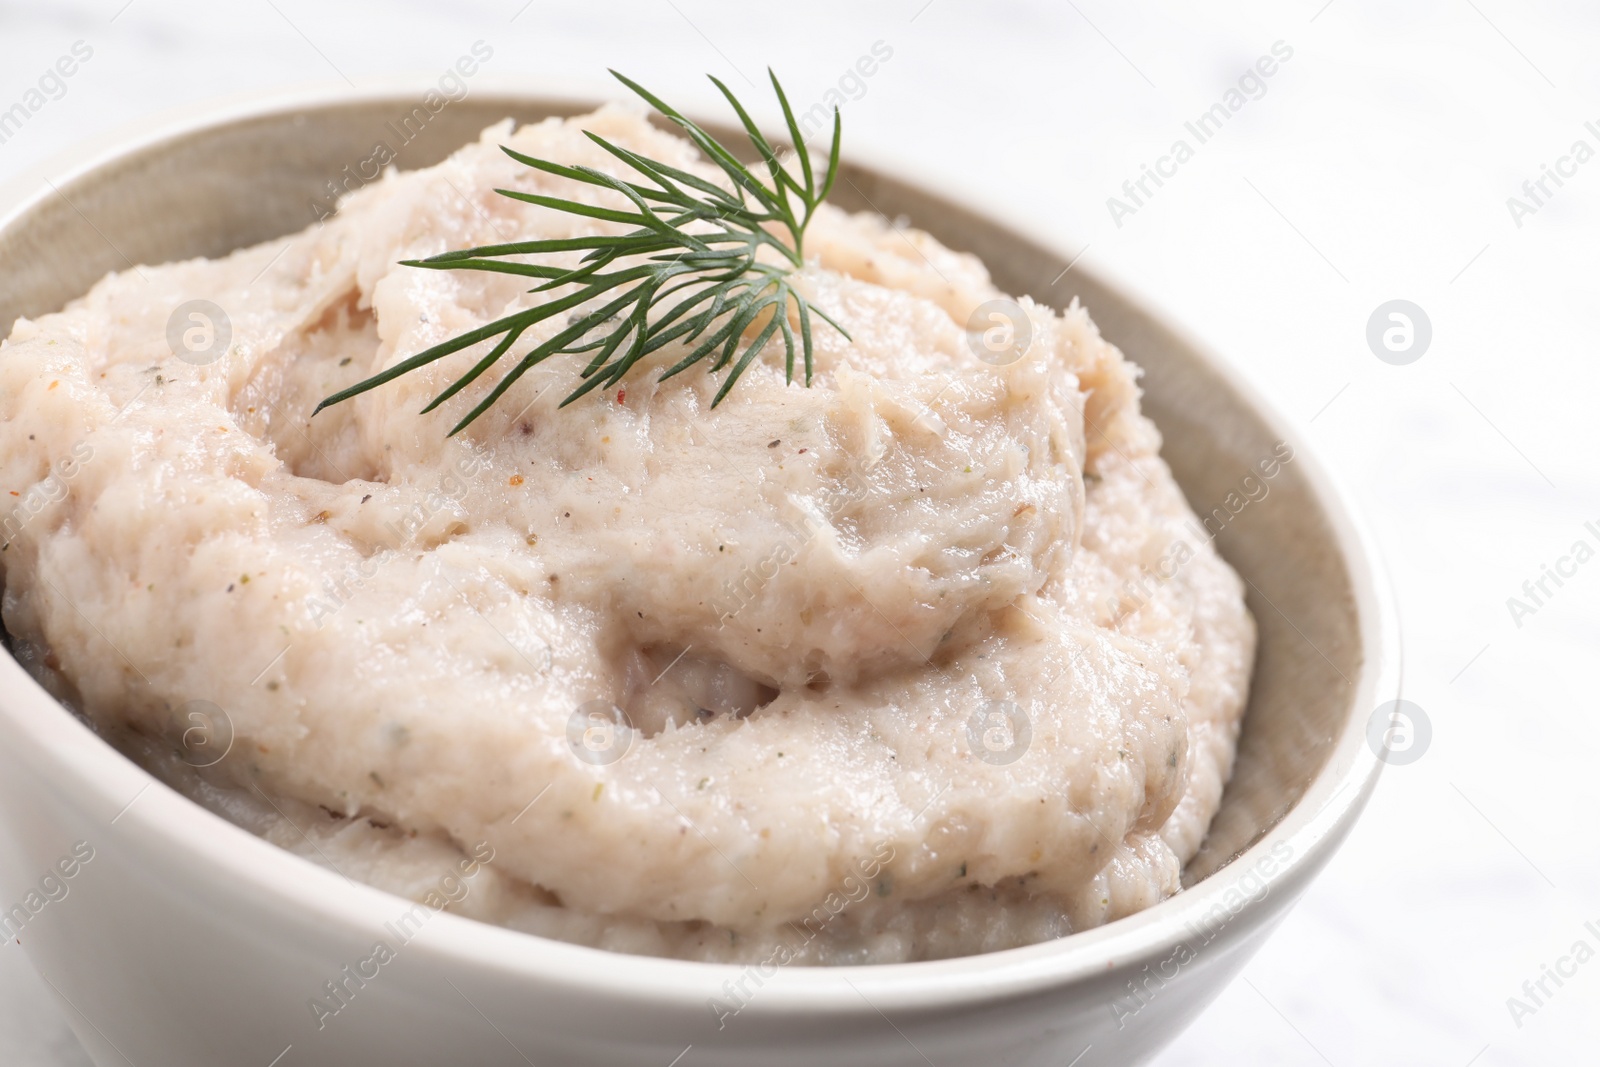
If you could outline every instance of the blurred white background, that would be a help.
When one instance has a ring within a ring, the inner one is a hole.
[[[10,179],[76,142],[182,104],[292,86],[406,77],[425,87],[477,39],[494,48],[483,76],[530,87],[615,96],[604,68],[619,67],[686,109],[717,110],[707,71],[737,87],[775,66],[796,100],[817,100],[879,41],[893,54],[845,107],[847,139],[930,184],[967,190],[1138,293],[1233,360],[1311,439],[1354,490],[1386,552],[1401,602],[1407,645],[1406,693],[1432,720],[1432,745],[1411,765],[1389,767],[1368,812],[1329,869],[1246,972],[1159,1061],[1160,1067],[1575,1064],[1600,1062],[1600,960],[1585,965],[1533,1014],[1514,1019],[1506,1001],[1581,940],[1600,950],[1600,843],[1596,653],[1600,646],[1600,561],[1583,567],[1519,626],[1506,603],[1581,538],[1599,546],[1600,158],[1579,166],[1517,222],[1506,202],[1582,141],[1600,151],[1600,8],[1567,0],[1517,5],[1507,0],[1300,0],[1195,6],[1180,2],[910,0],[759,5],[682,0],[559,4],[543,0],[409,0],[370,7],[327,0],[16,0],[0,3],[0,112],[20,101],[77,41],[93,56],[0,144],[0,180]],[[87,1064],[19,949],[0,945],[0,1063],[17,1067]],[[1277,41],[1293,51],[1254,98],[1134,213],[1114,221],[1106,201],[1157,159]],[[1365,340],[1369,315],[1397,297],[1417,303],[1432,322],[1432,345],[1409,366],[1380,362]]]

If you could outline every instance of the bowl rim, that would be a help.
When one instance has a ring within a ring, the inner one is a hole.
[[[1368,708],[1401,695],[1402,663],[1398,614],[1379,550],[1348,493],[1299,435],[1289,436],[1286,418],[1214,350],[1133,295],[1121,280],[1079,263],[1075,268],[1162,330],[1233,391],[1281,439],[1294,439],[1296,465],[1328,517],[1331,532],[1351,577],[1363,663],[1331,752],[1312,782],[1272,829],[1211,876],[1145,910],[1093,929],[1039,944],[953,959],[846,967],[786,966],[748,1006],[760,1015],[866,1015],[894,1010],[921,1011],[994,1002],[1079,983],[1115,968],[1148,961],[1173,949],[1236,887],[1225,871],[1246,868],[1286,845],[1292,853],[1266,881],[1291,901],[1327,861],[1370,797],[1383,763],[1367,742]],[[111,816],[130,848],[199,872],[240,900],[361,941],[381,935],[384,917],[415,902],[344,877],[258,837],[170,789],[100,737],[45,691],[9,654],[0,657],[0,727],[18,759],[90,819]],[[703,1008],[753,964],[713,963],[632,955],[563,942],[442,912],[435,915],[408,949],[460,973],[474,972],[526,985],[549,985],[656,1008]],[[0,233],[48,199],[66,196],[75,183],[116,160],[237,122],[342,105],[415,103],[416,88],[396,78],[350,86],[324,83],[191,103],[113,129],[31,167],[0,186]],[[1015,236],[1037,233],[1025,217],[966,182],[901,178],[903,163],[869,148],[849,152],[848,161],[971,211]],[[579,114],[598,106],[595,97],[486,77],[475,83],[472,98],[508,99]],[[1024,239],[1075,262],[1054,240],[1031,236]],[[1257,910],[1264,893],[1229,914]]]

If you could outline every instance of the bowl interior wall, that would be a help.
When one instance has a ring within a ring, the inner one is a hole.
[[[1281,438],[1188,344],[1079,266],[1066,273],[1060,256],[969,211],[869,169],[846,165],[833,199],[843,207],[905,217],[946,244],[984,259],[1001,289],[1059,307],[1081,298],[1105,335],[1146,370],[1144,406],[1165,436],[1164,454],[1192,505],[1217,533],[1218,547],[1248,582],[1249,603],[1260,628],[1260,648],[1236,771],[1205,845],[1186,873],[1191,880],[1209,875],[1265,833],[1293,806],[1332,751],[1362,667],[1357,605],[1328,515],[1303,472],[1291,460],[1268,482],[1255,466],[1273,453]],[[212,256],[303,229],[330,210],[338,194],[376,176],[369,161],[388,153],[402,170],[432,165],[500,118],[535,121],[573,108],[529,98],[479,95],[431,113],[398,99],[344,103],[256,117],[157,143],[66,184],[0,231],[0,336],[8,335],[16,318],[52,312],[82,294],[107,272],[200,256]],[[1252,473],[1269,490],[1263,498],[1244,481]]]

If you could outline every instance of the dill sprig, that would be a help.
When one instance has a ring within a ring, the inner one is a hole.
[[[569,166],[502,148],[510,157],[533,169],[617,192],[632,209],[604,207],[561,198],[498,188],[500,195],[536,206],[635,228],[626,232],[482,246],[403,263],[424,269],[489,271],[541,279],[530,292],[551,298],[436,345],[323,400],[316,410],[344,401],[465,348],[499,337],[493,349],[423,408],[428,413],[471,384],[507,355],[532,325],[571,312],[567,326],[529,350],[449,433],[458,433],[491,407],[528,369],[556,355],[594,353],[579,375],[584,381],[561,403],[564,407],[595,389],[617,384],[642,358],[674,341],[694,347],[660,376],[663,381],[709,359],[710,373],[727,372],[711,406],[719,403],[776,335],[784,345],[786,382],[794,379],[797,331],[807,386],[813,375],[812,314],[849,335],[789,283],[789,271],[802,265],[804,229],[835,183],[840,158],[841,120],[836,106],[826,171],[816,174],[794,113],[775,74],[768,72],[799,161],[796,175],[722,80],[710,79],[731,105],[769,176],[766,182],[708,132],[632,80],[612,70],[615,77],[675,125],[731,180],[731,191],[686,171],[635,153],[587,130],[586,136],[644,180],[625,180],[587,166]],[[577,266],[563,267],[508,258],[584,251]],[[762,247],[774,249],[780,262],[758,260]]]

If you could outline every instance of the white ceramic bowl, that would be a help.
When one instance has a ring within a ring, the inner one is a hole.
[[[1054,284],[1067,258],[969,210],[867,166],[851,165],[835,201],[908,218],[952,246],[981,255],[1002,288],[1059,305],[1079,294],[1107,335],[1147,370],[1145,407],[1166,436],[1165,455],[1197,511],[1209,513],[1280,440],[1296,450],[1267,495],[1224,526],[1218,545],[1248,582],[1262,640],[1237,771],[1184,892],[1135,916],[1058,941],[966,959],[850,969],[752,969],[615,955],[439,914],[363,985],[343,978],[411,905],[281,851],[173,793],[100,740],[5,655],[0,655],[0,908],[22,907],[1,918],[64,1002],[74,1028],[98,1064],[255,1067],[322,1065],[494,1065],[939,1067],[1142,1063],[1180,1031],[1241,968],[1351,827],[1382,765],[1366,741],[1372,710],[1398,695],[1397,630],[1370,546],[1338,493],[1293,430],[1211,354],[1079,267]],[[222,252],[306,227],[345,167],[365,159],[418,102],[408,93],[342,91],[244,107],[182,122],[56,172],[0,202],[0,337],[17,317],[55,310],[111,269]],[[397,155],[405,169],[431,164],[506,114],[523,121],[584,110],[572,100],[482,94],[446,106]],[[40,884],[75,847],[94,851],[51,901]],[[319,1028],[309,1001],[344,980],[350,1004]],[[742,984],[749,1005],[720,1026],[708,1003]]]

